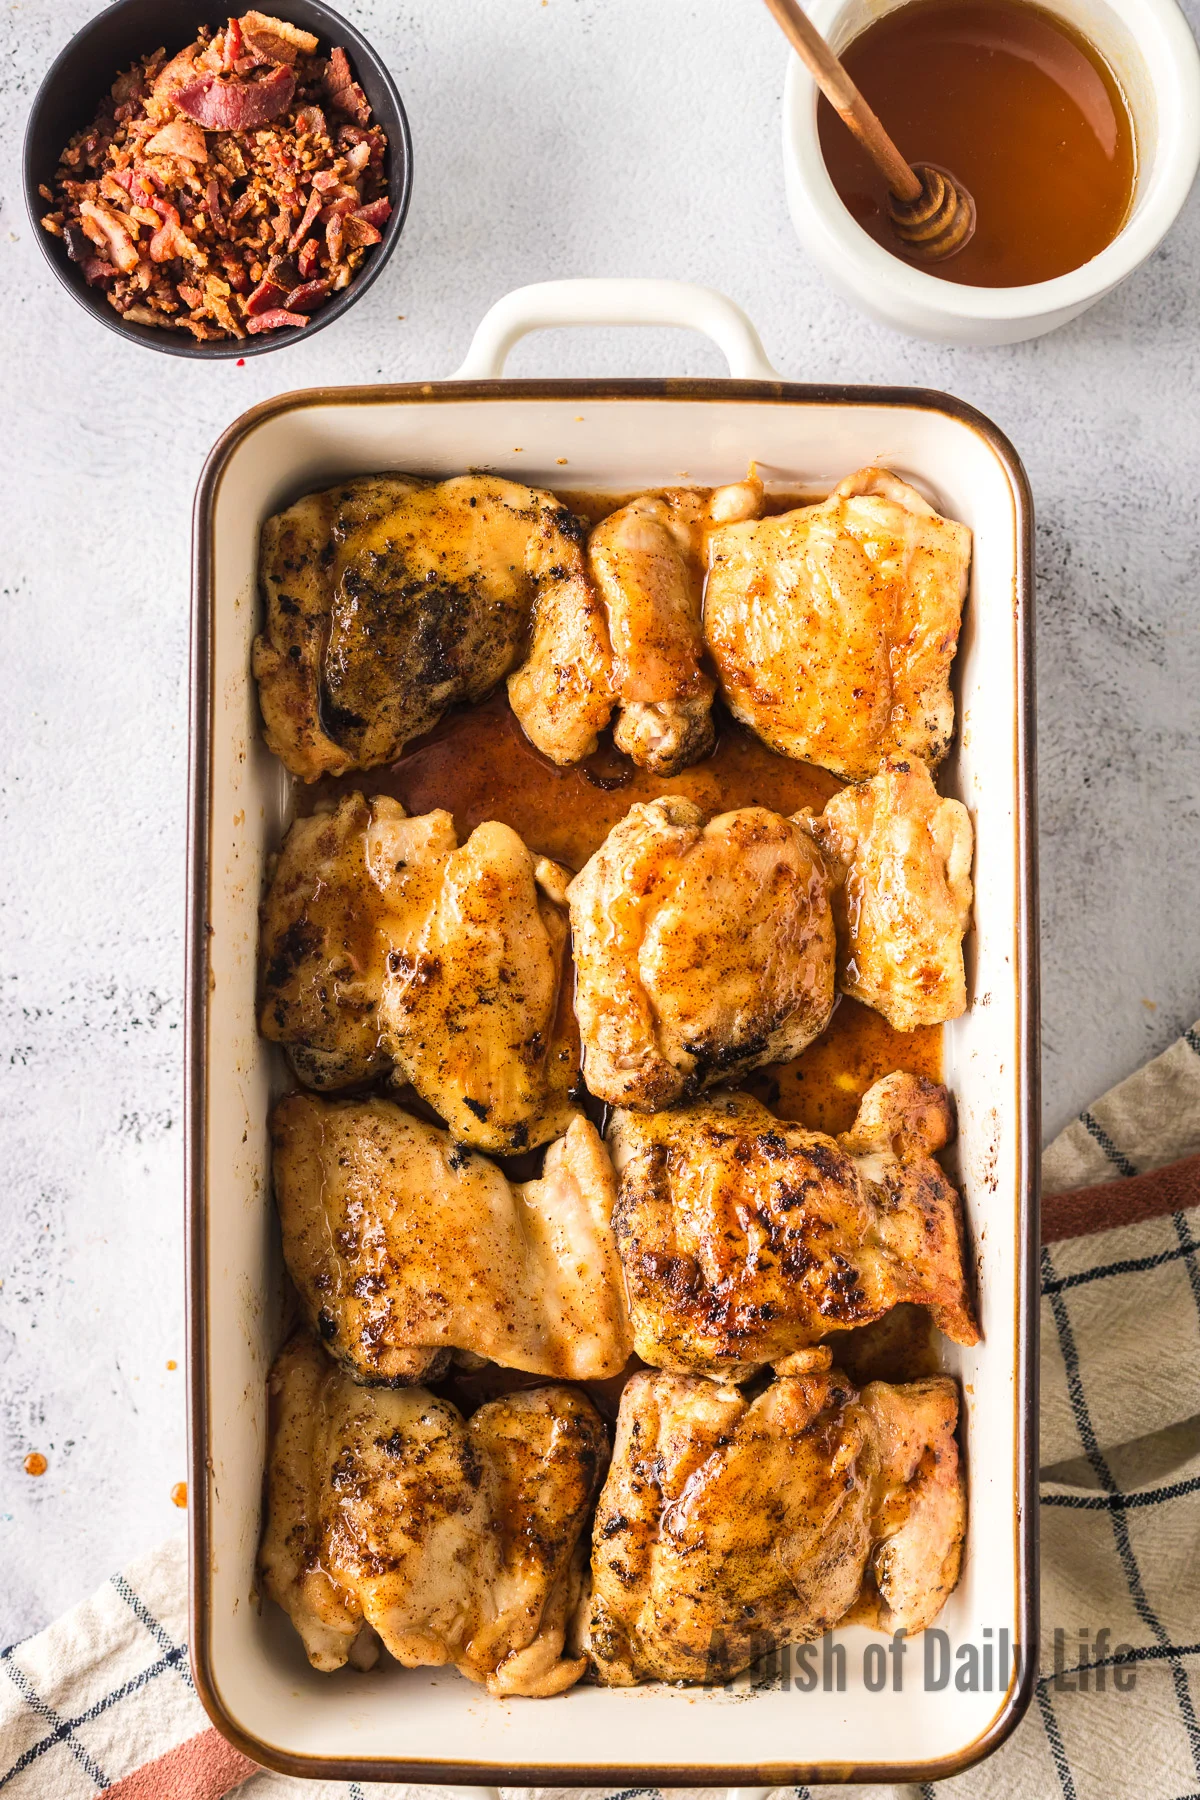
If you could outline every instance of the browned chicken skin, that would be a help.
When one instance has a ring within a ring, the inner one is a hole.
[[[954,715],[948,675],[956,652],[972,541],[967,527],[938,515],[916,491],[882,469],[865,469],[841,482],[825,502],[754,522],[735,522],[711,533],[704,607],[704,636],[716,663],[722,691],[733,713],[776,751],[822,765],[852,781],[871,777],[885,754],[916,755],[935,767],[951,742]]]
[[[610,1472],[600,1497],[593,1534],[593,1584],[587,1646],[603,1685],[627,1686],[649,1679],[690,1682],[724,1681],[775,1647],[816,1638],[845,1618],[916,1633],[932,1622],[958,1579],[966,1501],[955,1439],[959,1395],[952,1379],[937,1377],[898,1386],[874,1382],[858,1394],[844,1374],[828,1368],[828,1352],[812,1352],[807,1372],[780,1376],[755,1398],[698,1377],[639,1372],[624,1388]]]
[[[315,1669],[373,1665],[380,1643],[406,1667],[451,1664],[495,1695],[546,1696],[561,1693],[581,1676],[586,1662],[574,1644],[586,1595],[586,1520],[609,1457],[604,1424],[585,1395],[560,1386],[511,1394],[481,1407],[466,1423],[453,1405],[423,1389],[365,1390],[328,1362],[312,1338],[301,1334],[282,1350],[271,1373],[272,1431],[268,1466],[266,1523],[259,1564],[265,1592],[288,1611]]]
[[[429,484],[404,476],[362,478],[302,499],[264,525],[259,572],[266,599],[265,630],[255,643],[253,660],[268,743],[292,773],[306,780],[390,763],[407,743],[432,727],[451,703],[482,699],[515,665],[528,636],[531,614],[575,619],[600,610],[583,559],[586,528],[551,494],[478,473]]]
[[[873,779],[835,794],[811,825],[836,879],[832,902],[838,934],[838,985],[841,990],[881,1012],[899,1031],[939,1024],[962,1015],[967,1005],[962,946],[972,903],[971,867],[973,838],[970,816],[960,801],[939,796],[924,764],[917,757],[886,759]]]
[[[519,1151],[559,1136],[578,1112],[570,1097],[579,1075],[578,1038],[571,1012],[565,893],[570,871],[531,854],[513,830],[496,822],[480,824],[461,848],[449,812],[437,811],[410,819],[395,799],[350,794],[332,810],[295,821],[286,838],[261,909],[260,1028],[265,1036],[284,1045],[297,1074],[311,1087],[336,1088],[385,1072],[412,1084],[461,1140],[488,1151]]]
[[[666,490],[641,496],[609,515],[592,530],[588,546],[589,569],[605,607],[612,658],[612,686],[618,707],[613,742],[637,764],[663,776],[671,776],[712,750],[715,735],[710,712],[715,683],[702,666],[701,602],[704,574],[706,532],[715,523],[756,517],[762,506],[762,483],[752,479],[717,490],[708,498],[696,490]]]
[[[950,1103],[944,1088],[915,1076],[894,1073],[868,1090],[853,1130],[838,1140],[777,1118],[750,1095],[721,1093],[686,1107],[648,1117],[617,1111],[607,1133],[620,1186],[613,1221],[628,1290],[634,1349],[651,1366],[742,1379],[754,1368],[815,1344],[833,1332],[870,1323],[901,1302],[928,1304],[936,1324],[954,1341],[972,1345],[978,1337],[965,1292],[960,1197],[932,1156],[950,1137]]]
[[[402,1383],[435,1378],[453,1349],[483,1356],[506,1367],[555,1378],[600,1380],[619,1374],[630,1353],[621,1271],[610,1226],[615,1184],[607,1153],[593,1126],[581,1117],[548,1149],[541,1178],[513,1185],[496,1165],[386,1100],[336,1101],[296,1093],[282,1100],[272,1113],[273,1177],[287,1266],[306,1311],[329,1350],[361,1382]]]
[[[762,1064],[795,1056],[826,1027],[834,1000],[834,931],[824,862],[807,828],[758,806],[723,814],[705,824],[702,810],[686,799],[666,797],[632,807],[568,888],[576,976],[575,1007],[582,1040],[586,1083],[593,1094],[612,1104],[653,1111]]]

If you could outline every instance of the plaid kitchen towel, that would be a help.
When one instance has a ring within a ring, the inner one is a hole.
[[[979,1767],[937,1787],[943,1800],[1200,1800],[1200,1031],[1199,1027],[1072,1122],[1045,1153],[1042,1270],[1042,1657],[1034,1704],[1009,1742]],[[334,1800],[418,1800],[439,1790],[291,1780],[259,1770],[211,1729],[193,1691],[186,1654],[186,1557],[182,1539],[172,1539],[42,1633],[0,1654],[0,1785],[9,1800],[82,1800],[101,1792],[122,1800]],[[780,1798],[864,1794],[914,1800],[935,1791],[925,1788],[780,1790]],[[646,1787],[606,1796],[606,1800],[659,1800]],[[544,1800],[572,1800],[566,1791],[540,1790]]]

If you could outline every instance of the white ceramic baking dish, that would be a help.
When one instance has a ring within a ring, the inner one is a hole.
[[[197,1687],[220,1730],[259,1762],[297,1775],[443,1782],[689,1785],[928,1779],[957,1770],[996,1746],[1022,1713],[1035,1664],[1036,1266],[1038,1124],[1031,509],[1021,464],[994,426],[962,403],[922,390],[791,385],[775,377],[747,320],[720,295],[667,282],[551,283],[507,298],[485,319],[460,377],[443,383],[309,391],[282,396],[244,414],[214,448],[199,486],[195,513],[189,1066],[192,1652]],[[752,458],[768,481],[818,488],[869,462],[904,474],[975,533],[972,583],[956,670],[960,728],[944,780],[972,811],[977,837],[975,926],[968,943],[971,1008],[945,1032],[945,1070],[960,1111],[956,1157],[977,1263],[983,1341],[975,1351],[946,1346],[944,1364],[962,1380],[971,1523],[963,1576],[940,1621],[953,1645],[1022,1644],[1026,1674],[990,1691],[924,1690],[920,1641],[908,1649],[902,1690],[866,1691],[861,1655],[876,1636],[859,1627],[837,1634],[848,1653],[845,1692],[737,1684],[731,1692],[651,1686],[617,1692],[584,1685],[553,1701],[495,1701],[450,1671],[314,1674],[286,1618],[255,1600],[269,1366],[283,1330],[283,1281],[268,1179],[267,1109],[285,1074],[254,1028],[257,909],[265,865],[289,816],[289,781],[262,743],[248,661],[258,613],[255,566],[260,522],[304,491],[356,473],[394,468],[437,477],[483,465],[532,484],[628,490],[684,480],[709,485],[741,476]],[[506,348],[527,328],[575,320],[664,322],[706,329],[727,351],[733,380],[501,381]]]

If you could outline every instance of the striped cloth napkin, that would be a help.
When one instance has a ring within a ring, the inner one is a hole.
[[[1034,1704],[1009,1742],[979,1767],[937,1787],[941,1800],[1200,1800],[1200,1030],[1199,1026],[1073,1121],[1045,1153],[1042,1270],[1042,1657]],[[0,1785],[9,1800],[79,1800],[103,1792],[118,1800],[297,1800],[416,1800],[439,1790],[291,1780],[259,1770],[211,1729],[194,1693],[186,1659],[186,1555],[182,1540],[173,1538],[40,1634],[0,1654]],[[780,1790],[782,1796],[888,1794],[903,1800],[934,1794],[926,1787]],[[604,1800],[658,1800],[650,1786],[607,1794]],[[539,1790],[546,1800],[568,1800],[569,1790]]]

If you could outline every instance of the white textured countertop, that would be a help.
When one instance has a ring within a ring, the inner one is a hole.
[[[2,14],[4,532],[0,740],[0,1644],[29,1633],[182,1520],[169,1494],[185,1473],[182,1228],[182,1010],[186,792],[189,514],[195,478],[217,433],[251,402],[295,386],[443,375],[456,366],[486,305],[509,288],[546,277],[581,274],[668,274],[721,287],[747,308],[780,372],[797,379],[925,384],[961,395],[995,419],[1025,458],[1037,504],[1046,1133],[1200,1013],[1200,327],[1200,204],[1195,197],[1164,249],[1118,293],[1054,337],[1005,350],[941,350],[863,323],[807,266],[786,217],[778,136],[785,50],[757,0],[345,0],[345,7],[389,60],[410,113],[417,171],[409,224],[392,265],[350,316],[313,340],[243,366],[191,364],[132,348],[91,322],[51,280],[19,205],[19,144],[28,103],[50,57],[95,8],[76,0],[21,0]],[[547,334],[518,348],[512,373],[721,373],[713,347],[670,331]],[[49,1472],[36,1481],[21,1471],[28,1450],[45,1453]]]

